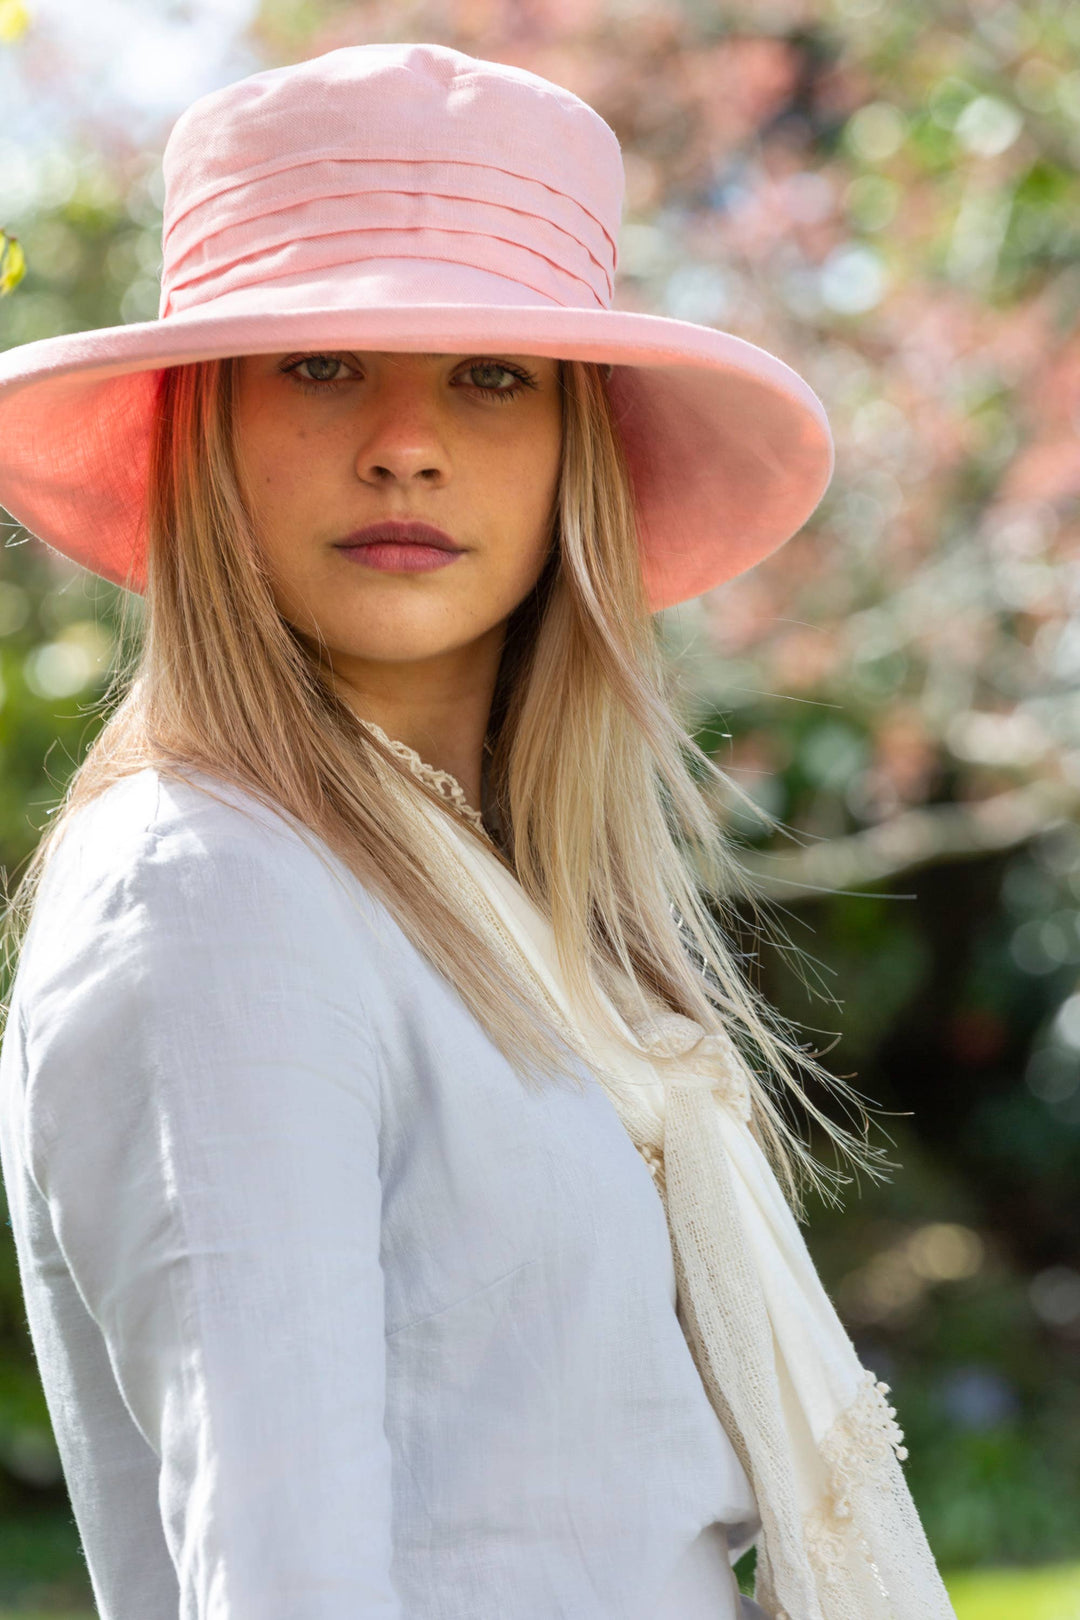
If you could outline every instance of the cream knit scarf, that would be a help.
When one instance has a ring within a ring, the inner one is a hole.
[[[406,774],[380,762],[380,774],[425,831],[424,854],[478,931],[500,953],[605,1089],[652,1174],[667,1215],[677,1279],[678,1316],[708,1396],[751,1480],[761,1518],[753,1598],[772,1620],[956,1620],[898,1460],[907,1457],[886,1385],[864,1368],[819,1278],[797,1222],[750,1127],[751,1105],[744,1064],[731,1041],[663,1008],[645,1023],[628,1023],[616,1002],[616,1019],[640,1051],[640,1058],[607,1039],[572,1002],[558,963],[551,925],[495,854],[478,812],[468,806],[459,783],[370,722],[364,722],[412,775],[424,778],[448,803],[449,814],[409,787]],[[649,1053],[682,1054],[685,1062],[658,1070]],[[489,841],[487,849],[461,824],[466,820]]]

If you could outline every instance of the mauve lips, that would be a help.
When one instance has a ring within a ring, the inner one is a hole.
[[[353,532],[335,544],[343,548],[353,548],[377,542],[421,545],[454,552],[464,549],[442,530],[434,526],[416,521],[385,520],[364,527]]]

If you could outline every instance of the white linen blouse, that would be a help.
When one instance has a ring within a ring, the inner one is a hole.
[[[675,1277],[665,1215],[652,1178],[598,1081],[526,1087],[449,984],[413,946],[387,910],[319,840],[242,790],[190,772],[180,784],[147,767],[78,812],[48,865],[27,934],[0,1056],[0,1159],[34,1351],[101,1620],[719,1620],[764,1612],[738,1592],[731,1566],[762,1528],[750,1483],[707,1397],[677,1318]]]

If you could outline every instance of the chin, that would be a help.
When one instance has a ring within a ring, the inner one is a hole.
[[[341,657],[370,663],[405,664],[424,662],[456,651],[471,644],[485,633],[486,626],[475,627],[464,623],[459,628],[447,623],[445,613],[438,625],[419,625],[406,619],[381,618],[377,628],[368,633],[357,634],[354,627],[336,639],[327,634],[327,642]]]

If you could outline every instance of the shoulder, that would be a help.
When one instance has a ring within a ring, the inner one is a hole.
[[[255,862],[262,858],[279,863],[325,861],[342,868],[322,843],[284,809],[264,801],[241,786],[187,766],[174,771],[149,766],[118,781],[69,813],[48,866],[62,868],[69,879],[81,870],[89,875],[104,875],[138,865],[152,849],[161,863],[218,859]]]
[[[240,785],[188,767],[174,772],[149,766],[118,781],[70,814],[45,870],[49,888],[75,896],[103,886],[119,890],[136,878],[183,882],[209,876],[258,877],[296,891],[298,879],[323,891],[347,878],[372,912],[378,904],[320,838],[283,808],[263,800]]]
[[[238,952],[265,958],[274,952],[296,960],[333,959],[347,933],[351,950],[395,928],[389,914],[321,840],[287,814],[236,785],[190,769],[176,775],[150,766],[117,782],[69,815],[45,868],[25,942],[20,974],[25,984],[40,974],[88,972],[107,962],[111,970],[141,978],[149,962],[166,962],[169,951],[197,942],[219,962]]]
[[[232,785],[180,780],[148,768],[124,779],[70,813],[48,863],[16,979],[29,1150],[39,1188],[46,1188],[68,1150],[140,1137],[149,1119],[199,1125],[188,1099],[195,1099],[209,1130],[233,1107],[267,1117],[326,1086],[362,1105],[376,1126],[381,1118],[383,1062],[373,1017],[383,1002],[393,955],[382,947],[374,901],[346,868],[276,811]],[[331,1118],[333,1098],[319,1106]]]

